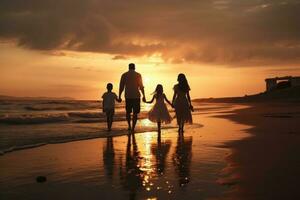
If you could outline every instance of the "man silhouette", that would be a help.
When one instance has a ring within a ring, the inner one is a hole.
[[[119,100],[123,100],[121,98],[122,93],[125,88],[125,92],[126,114],[126,119],[128,123],[128,130],[134,131],[136,125],[138,113],[140,112],[140,90],[142,93],[143,97],[143,101],[145,101],[144,87],[143,85],[142,78],[141,74],[137,73],[135,70],[135,64],[130,62],[129,66],[129,70],[123,74],[122,74],[120,82],[119,91]],[[132,126],[131,123],[131,113],[133,113],[132,120]]]

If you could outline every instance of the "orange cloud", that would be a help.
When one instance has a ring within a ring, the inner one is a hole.
[[[115,1],[101,0],[97,1],[91,0],[47,0],[43,1],[33,0],[24,1],[16,0],[1,0],[0,5],[0,40],[15,40],[19,46],[33,49],[54,51],[59,50],[84,51],[111,54],[114,59],[124,58],[132,56],[149,56],[159,54],[166,61],[176,63],[184,62],[197,63],[207,63],[236,66],[252,66],[280,64],[300,64],[300,28],[298,24],[300,20],[300,2],[293,0],[288,0],[284,2],[264,0],[260,1],[221,0],[199,1],[183,1],[175,0],[153,1],[135,0],[128,2],[119,0]]]

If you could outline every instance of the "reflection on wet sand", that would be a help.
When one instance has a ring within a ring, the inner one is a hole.
[[[106,140],[106,144],[104,149],[103,147],[103,163],[105,170],[106,175],[110,181],[111,179],[112,181],[114,171],[115,161],[114,159],[115,155],[113,142],[113,138],[111,137],[107,137]]]
[[[192,153],[192,136],[186,137],[184,137],[184,134],[180,133],[178,136],[177,141],[177,145],[175,151],[173,155],[173,163],[175,167],[178,177],[179,186],[184,186],[189,183],[190,179],[190,169]]]
[[[161,142],[161,135],[160,131],[157,135],[157,143],[153,142],[151,146],[151,150],[152,154],[156,159],[156,172],[158,176],[163,175],[164,173],[165,168],[166,158],[171,146],[171,140],[166,140],[165,142]]]
[[[126,156],[125,165],[124,167],[122,162],[121,161],[120,172],[120,178],[122,185],[125,189],[129,191],[129,199],[135,199],[136,197],[137,190],[142,186],[143,178],[143,172],[140,168],[140,161],[141,159],[139,155],[138,147],[136,143],[135,136],[133,133],[132,135],[128,135],[127,145],[126,150]]]

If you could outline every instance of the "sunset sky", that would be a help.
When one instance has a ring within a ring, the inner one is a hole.
[[[118,84],[121,74],[128,69],[128,63],[135,62],[137,70],[142,74],[147,95],[151,94],[158,83],[163,84],[166,94],[171,98],[173,86],[176,82],[178,73],[185,73],[190,82],[192,98],[231,96],[236,96],[257,93],[265,90],[264,78],[273,76],[300,75],[300,0],[294,0],[172,0],[25,0],[0,0],[0,95],[25,96],[72,97],[78,99],[97,99],[104,90],[107,82],[112,82],[115,86],[114,91],[118,92]]]

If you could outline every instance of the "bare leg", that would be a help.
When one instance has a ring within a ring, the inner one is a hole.
[[[135,113],[133,114],[132,125],[132,132],[134,132],[137,121],[137,114]]]
[[[157,143],[158,145],[161,144],[161,134],[162,133],[158,132],[157,139]]]
[[[184,121],[181,119],[179,119],[178,127],[179,126],[178,132],[181,133],[183,132]]]
[[[107,129],[109,132],[110,128],[110,118],[109,113],[106,113],[107,123]]]
[[[131,114],[130,113],[126,113],[126,118],[128,125],[128,130],[131,130]]]
[[[178,130],[179,134],[181,130],[181,119],[180,119],[177,117]]]
[[[111,129],[113,121],[113,113],[111,113],[109,117],[109,123],[108,130],[111,131]]]
[[[159,120],[157,123],[158,131],[158,133],[161,133],[161,122]]]

